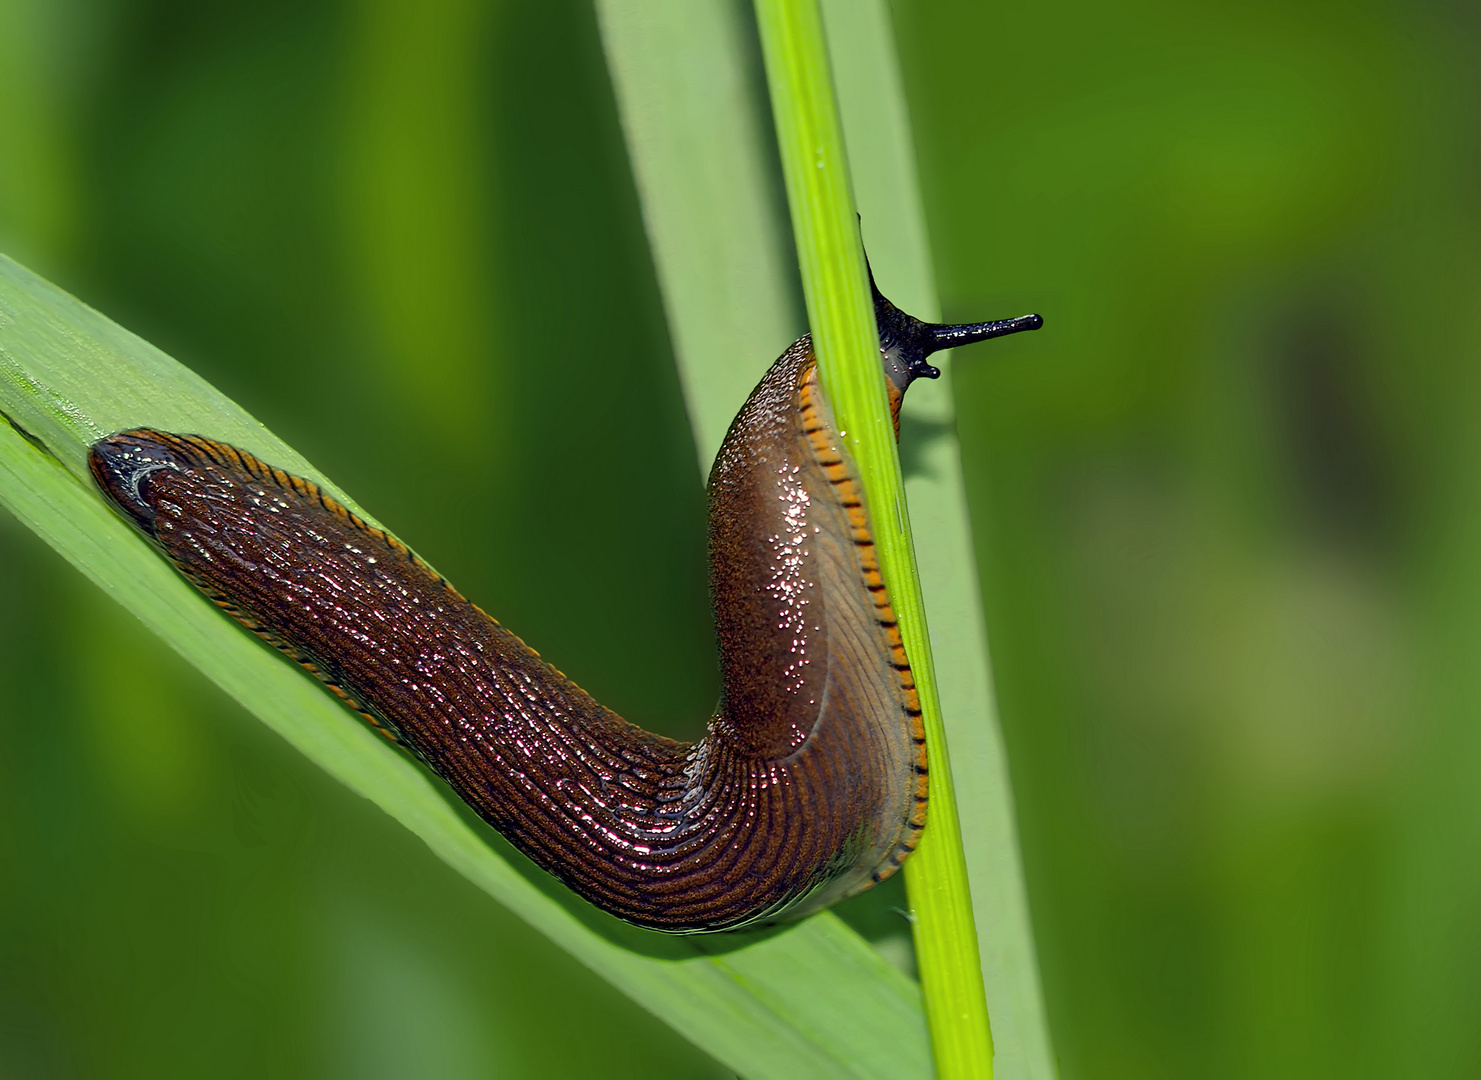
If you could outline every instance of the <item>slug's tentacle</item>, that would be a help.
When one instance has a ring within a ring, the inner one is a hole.
[[[899,412],[905,391],[916,378],[938,378],[941,372],[926,361],[935,352],[1023,331],[1040,329],[1044,323],[1040,315],[1032,314],[1013,319],[969,324],[945,324],[927,323],[903,312],[880,293],[870,269],[869,276],[892,415],[897,439],[899,435]]]
[[[299,662],[429,766],[484,818],[541,866],[597,905],[635,924],[673,932],[710,932],[804,915],[891,875],[915,845],[925,820],[926,764],[918,697],[877,562],[859,479],[837,436],[819,381],[809,338],[803,337],[773,365],[732,425],[709,478],[711,579],[723,678],[722,698],[705,737],[690,745],[647,733],[607,710],[457,592],[396,539],[362,521],[314,485],[213,439],[138,428],[95,444],[90,464],[101,490],[192,582],[240,621]],[[911,378],[938,374],[924,360],[935,349],[1038,325],[1024,320],[955,328],[919,323],[879,298],[882,353],[895,407]]]

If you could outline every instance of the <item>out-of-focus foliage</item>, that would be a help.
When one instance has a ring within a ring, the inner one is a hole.
[[[986,346],[956,363],[959,419],[1050,1021],[1066,1077],[1472,1075],[1481,1071],[1474,984],[1481,969],[1481,679],[1481,505],[1476,400],[1475,18],[1461,5],[985,5],[901,0],[895,11],[948,317],[1044,312],[1049,326],[1004,364]],[[103,3],[0,0],[0,247],[203,373],[307,454],[488,609],[622,713],[678,735],[711,705],[715,678],[704,599],[702,496],[591,13],[582,3]],[[392,823],[317,775],[7,520],[0,530],[0,1070],[7,1075],[714,1075],[714,1065],[479,895]],[[488,418],[479,440],[437,435],[444,412]]]
[[[1011,5],[906,2],[896,12],[948,315],[1043,310],[1048,325],[1010,365],[983,356],[957,364],[959,416],[998,684],[1051,1024],[1067,1077],[1474,1076],[1481,1072],[1481,1029],[1474,1020],[1481,959],[1481,662],[1477,324],[1476,13],[1463,5],[1120,3]]]

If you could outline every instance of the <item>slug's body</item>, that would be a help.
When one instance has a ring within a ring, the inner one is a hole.
[[[457,592],[396,540],[360,520],[314,486],[217,441],[144,429],[120,433],[94,445],[90,466],[102,490],[192,582],[240,621],[312,671],[380,728],[409,748],[511,842],[589,901],[635,924],[673,932],[717,931],[807,914],[893,874],[916,843],[924,823],[927,785],[925,747],[915,686],[879,571],[857,474],[840,443],[820,387],[810,339],[803,337],[772,366],[731,427],[709,478],[711,579],[723,678],[722,698],[705,738],[689,745],[646,733],[599,704]],[[930,350],[1038,325],[1036,317],[967,328],[920,324],[878,298],[883,353],[894,408],[912,377],[935,373],[923,360]]]

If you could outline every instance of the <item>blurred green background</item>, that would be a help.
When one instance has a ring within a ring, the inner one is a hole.
[[[960,433],[1050,1023],[1065,1077],[1481,1076],[1481,500],[1477,291],[1477,15],[1459,3],[1053,3],[1020,7],[899,0],[895,13],[945,311],[963,319],[1043,311],[1049,326],[1011,349],[963,354],[956,365]],[[690,734],[716,693],[702,559],[703,497],[592,12],[576,0],[202,4],[171,0],[0,0],[0,247],[202,373],[301,450],[479,602],[617,711],[675,735]],[[393,823],[300,760],[9,519],[0,528],[0,1057],[4,1076],[719,1076],[717,1066],[474,890]]]

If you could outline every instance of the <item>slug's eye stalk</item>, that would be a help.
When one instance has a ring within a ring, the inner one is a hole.
[[[927,346],[927,352],[956,347],[1026,330],[1035,330],[1043,327],[1043,318],[1037,314],[1030,314],[1012,319],[970,324],[921,324],[931,336],[933,342]]]
[[[1032,314],[1012,319],[970,324],[936,324],[924,322],[900,310],[879,292],[870,269],[869,275],[885,371],[889,381],[890,403],[898,436],[900,404],[905,391],[916,378],[938,378],[940,370],[926,361],[935,352],[1022,331],[1039,329],[1044,324],[1041,315]]]

